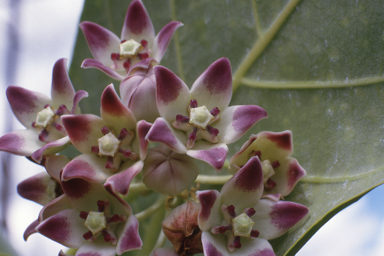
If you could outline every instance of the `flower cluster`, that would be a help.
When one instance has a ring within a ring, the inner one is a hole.
[[[274,255],[273,249],[267,240],[279,237],[308,214],[308,209],[303,205],[283,200],[306,173],[297,160],[291,157],[293,145],[291,132],[262,132],[251,136],[238,153],[231,157],[228,166],[232,177],[214,176],[210,178],[224,177],[221,190],[197,190],[200,183],[210,184],[199,177],[199,161],[205,162],[219,172],[225,166],[228,153],[228,145],[237,141],[259,121],[267,117],[266,110],[256,105],[229,106],[232,95],[232,74],[230,62],[227,58],[220,58],[209,66],[195,81],[190,88],[172,71],[159,64],[174,33],[183,23],[176,21],[169,22],[155,37],[153,25],[141,0],[133,0],[127,11],[120,38],[105,28],[91,22],[82,22],[80,25],[94,59],[83,60],[82,68],[96,68],[120,82],[120,97],[111,83],[101,94],[100,116],[80,113],[78,102],[89,95],[84,91],[75,92],[67,72],[65,59],[59,59],[53,67],[51,99],[39,93],[14,86],[7,87],[7,98],[16,117],[27,128],[0,136],[0,150],[29,157],[47,170],[18,184],[18,192],[23,197],[43,205],[39,217],[25,230],[25,240],[33,233],[38,233],[75,250],[75,255],[90,255],[111,256],[133,250],[139,250],[144,246],[139,233],[139,223],[160,210],[173,209],[162,223],[162,230],[175,248],[162,248],[165,237],[160,235],[155,249],[149,245],[153,255],[191,255],[202,252],[206,255]],[[142,210],[138,200],[157,191],[159,200]],[[61,150],[71,144],[80,152],[74,159],[67,158]],[[68,252],[60,252],[60,255],[73,255]]]

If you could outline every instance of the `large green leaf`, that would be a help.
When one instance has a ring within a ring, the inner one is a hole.
[[[295,151],[294,155],[309,174],[286,199],[306,205],[310,210],[310,217],[294,230],[272,242],[277,255],[293,254],[331,217],[343,208],[358,199],[370,190],[384,182],[384,124],[383,91],[384,18],[381,0],[362,1],[300,0],[238,0],[143,1],[158,32],[170,20],[181,20],[186,25],[178,30],[161,64],[171,69],[190,85],[213,61],[224,56],[231,60],[234,77],[234,93],[232,104],[257,104],[266,109],[270,119],[261,121],[247,135],[264,130],[279,131],[293,130]],[[83,59],[92,57],[80,31],[75,50],[70,75],[76,88],[87,90],[92,96],[82,102],[82,111],[98,114],[99,100],[102,91],[112,80],[97,70],[80,70],[79,66]],[[82,20],[92,21],[108,28],[119,35],[126,9],[129,3],[116,0],[86,0]],[[230,155],[237,151],[249,136],[245,136],[230,147]]]

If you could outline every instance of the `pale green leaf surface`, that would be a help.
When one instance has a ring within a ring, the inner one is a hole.
[[[189,85],[214,61],[221,57],[227,57],[231,60],[236,89],[231,104],[256,104],[266,109],[270,118],[260,122],[238,142],[230,146],[230,156],[234,154],[252,133],[257,133],[263,130],[280,131],[289,129],[293,131],[295,151],[294,155],[309,174],[286,199],[306,205],[310,210],[310,216],[299,226],[282,237],[272,242],[277,255],[294,254],[326,220],[373,188],[384,182],[384,110],[382,102],[383,96],[384,18],[381,1],[284,0],[262,1],[241,0],[144,1],[157,32],[170,20],[179,20],[184,23],[184,27],[179,28],[161,64],[171,69]],[[92,57],[80,30],[71,68],[70,75],[76,89],[86,89],[91,97],[82,101],[82,112],[99,114],[99,101],[101,93],[107,84],[113,82],[118,90],[118,82],[112,80],[97,70],[81,70],[79,67],[83,59]],[[123,17],[129,3],[115,0],[87,0],[81,20],[89,20],[105,26],[120,35]],[[210,173],[206,165],[202,165],[204,173]]]

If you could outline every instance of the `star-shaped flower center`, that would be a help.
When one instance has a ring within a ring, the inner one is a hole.
[[[121,66],[121,61],[123,61],[123,65],[124,69],[128,72],[129,70],[131,65],[136,63],[141,60],[148,58],[150,53],[150,49],[148,49],[148,42],[142,39],[140,43],[132,39],[129,40],[123,40],[120,42],[119,49],[119,53],[112,53],[111,55],[111,59],[114,63],[112,66],[113,69],[115,69],[119,70]]]
[[[277,161],[270,162],[270,160],[268,159],[266,159],[262,161],[261,162],[264,180],[264,189],[266,190],[270,190],[274,188],[277,185],[276,182],[271,179],[271,178],[275,173],[274,169],[279,167],[280,166],[280,162],[276,160]],[[250,158],[254,156],[256,156],[261,160],[261,151],[251,151],[250,156]]]
[[[118,149],[121,142],[121,141],[117,139],[115,135],[111,132],[110,132],[98,139],[99,151],[99,155],[102,156],[110,156],[114,157]]]
[[[209,111],[206,106],[200,106],[202,107],[191,108],[190,111],[190,118],[189,123],[197,127],[204,129],[206,129],[206,127],[214,118],[214,117]]]
[[[44,109],[37,113],[37,115],[35,125],[37,127],[45,128],[54,121],[55,114],[53,110],[50,106],[48,106],[44,108]]]
[[[124,41],[120,43],[120,58],[129,58],[133,57],[143,48],[141,44],[132,39],[129,40],[125,41]]]

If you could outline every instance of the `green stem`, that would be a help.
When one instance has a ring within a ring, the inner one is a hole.
[[[141,182],[136,182],[138,183],[134,183],[130,184],[129,189],[129,193],[139,193],[149,191],[151,190],[145,186],[145,184]]]
[[[163,231],[161,230],[157,241],[154,247],[154,249],[155,249],[163,247],[163,245],[164,245],[166,241],[166,237]]]
[[[276,19],[266,32],[257,40],[252,48],[246,57],[240,65],[236,71],[233,76],[233,92],[235,92],[239,86],[242,78],[246,72],[249,68],[260,55],[269,44],[288,17],[300,1],[301,0],[290,0],[286,5],[282,11],[277,17]]]
[[[156,202],[149,207],[145,210],[136,214],[135,215],[139,221],[142,221],[148,218],[153,214],[158,211],[162,206],[163,208],[166,198],[166,196],[164,195],[160,195]]]
[[[195,183],[207,184],[214,185],[222,185],[232,177],[234,175],[220,175],[222,176],[217,175],[213,176],[214,175],[198,175],[198,176],[195,181]]]

